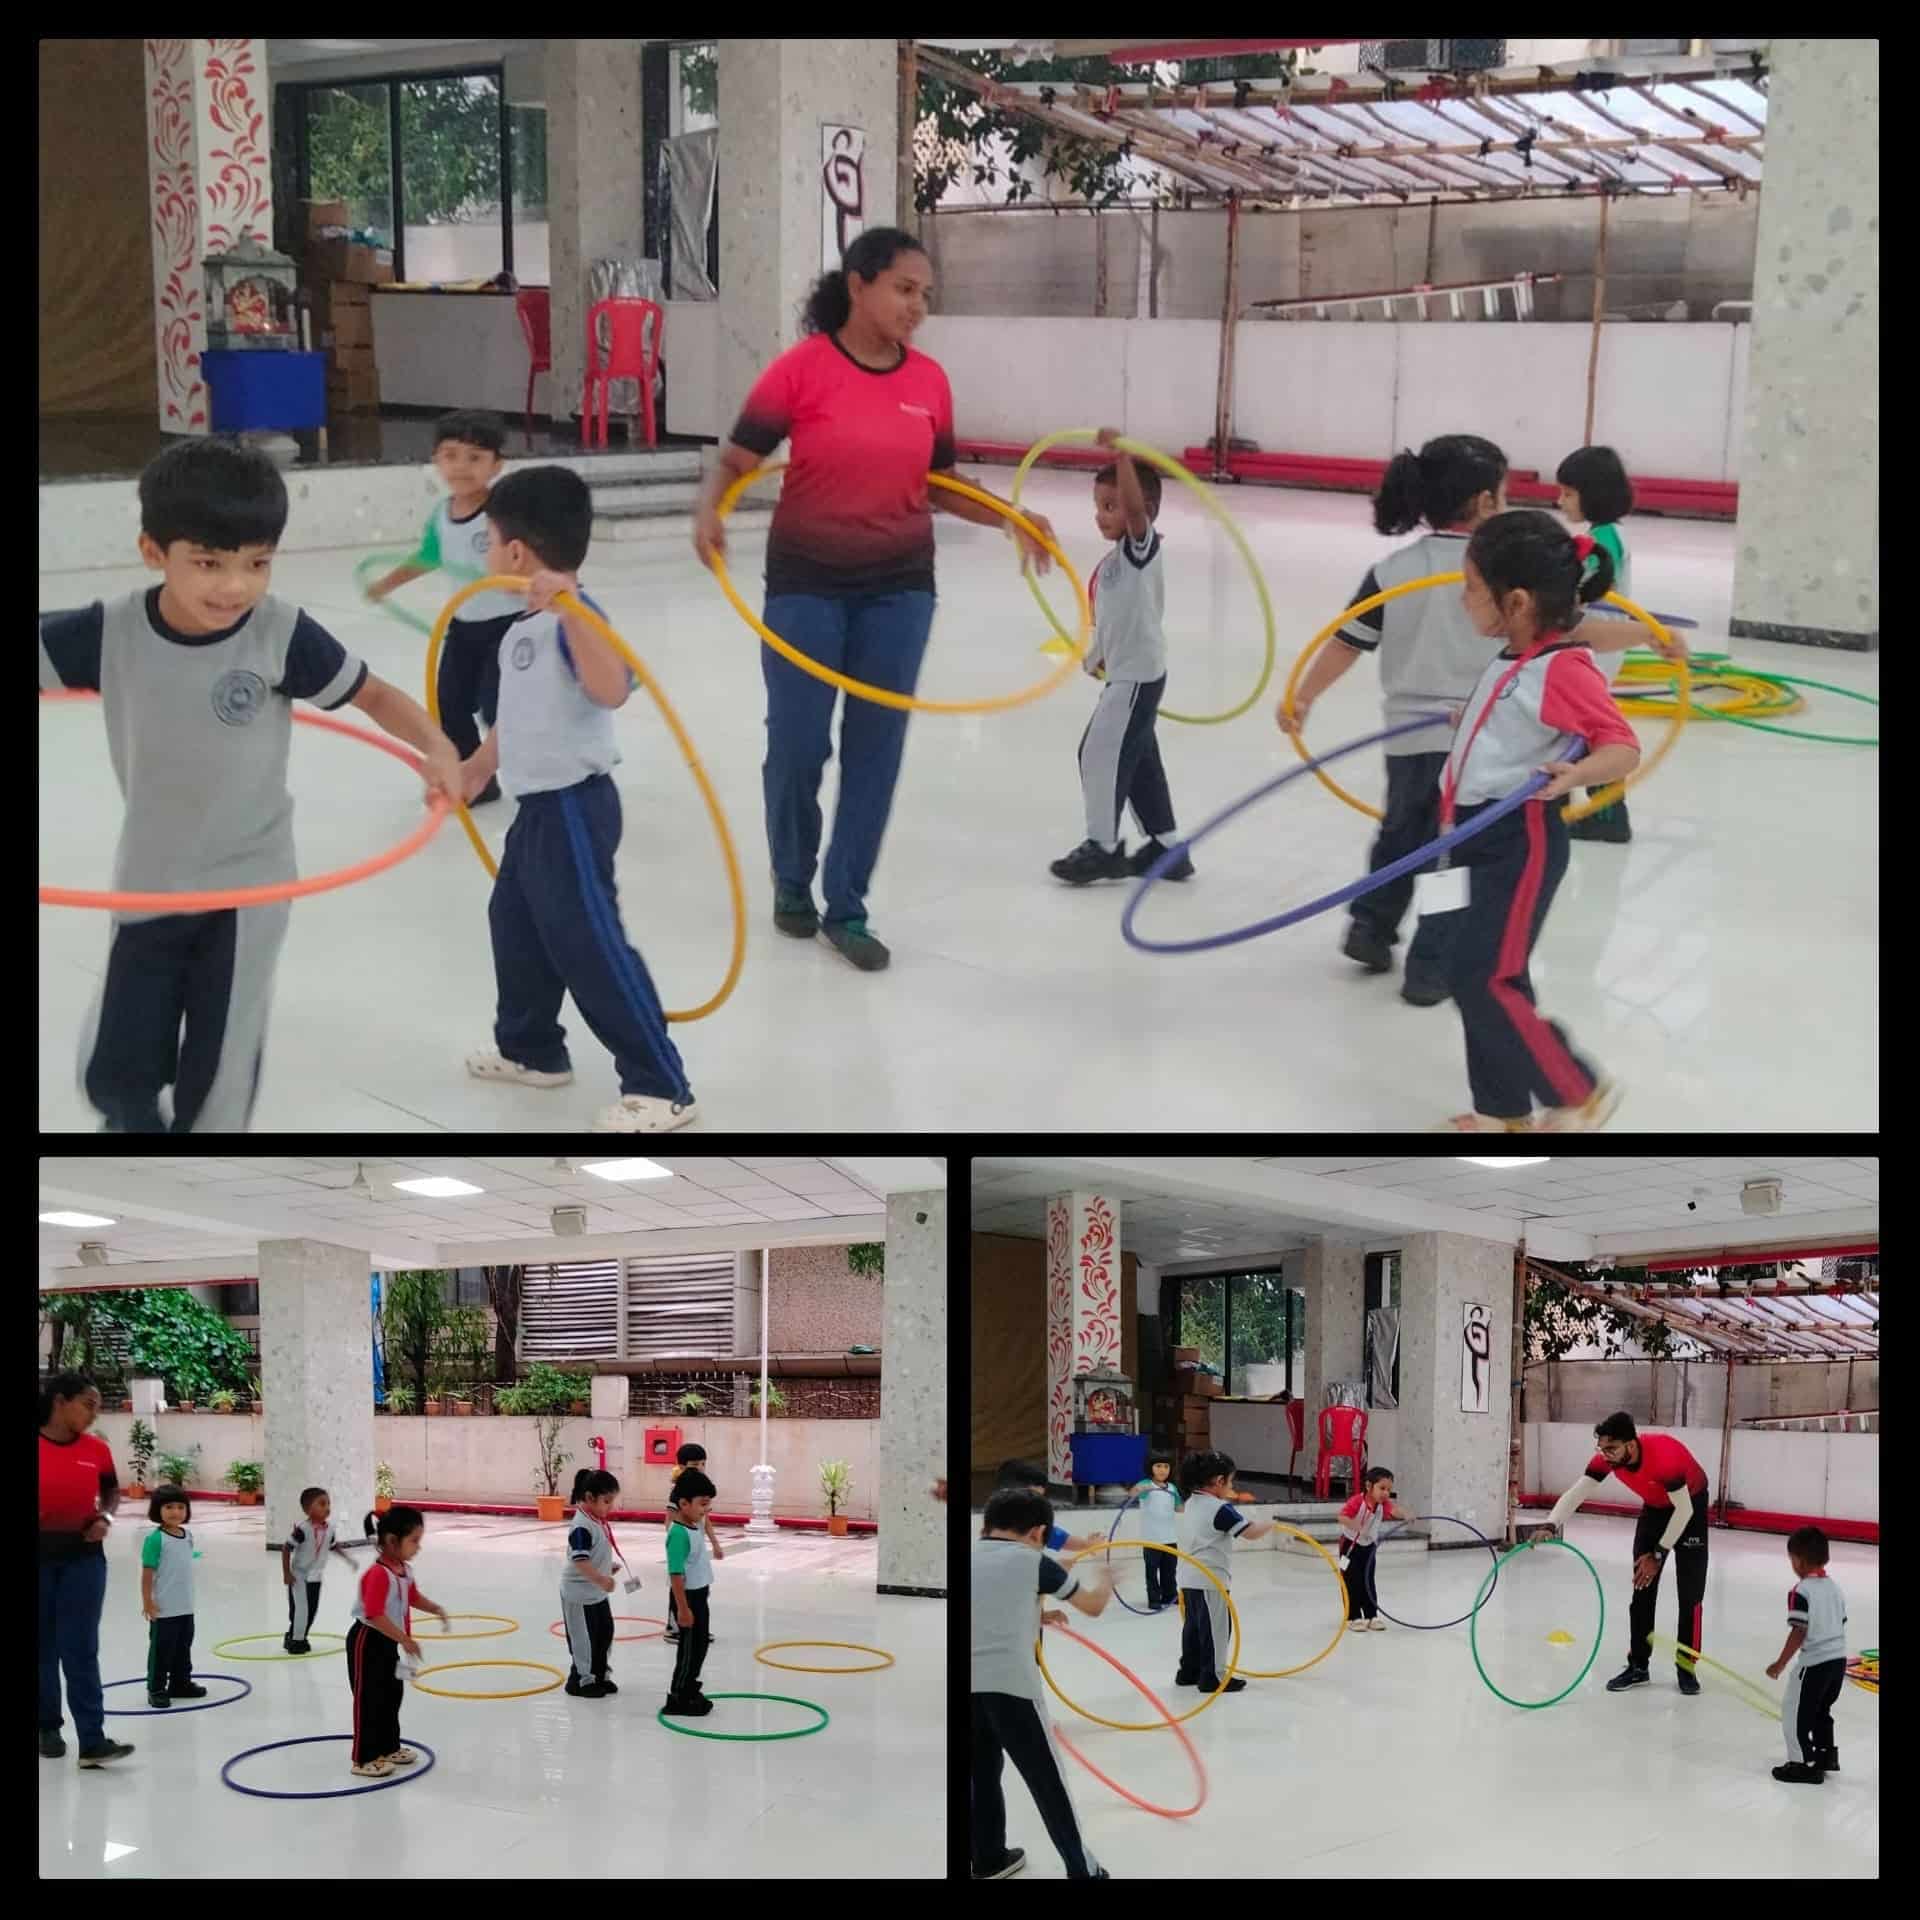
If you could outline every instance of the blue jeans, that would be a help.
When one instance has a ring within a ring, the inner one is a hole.
[[[64,1667],[68,1702],[82,1751],[99,1746],[105,1739],[103,1699],[98,1660],[98,1633],[107,1582],[107,1564],[104,1551],[96,1546],[71,1559],[39,1563],[39,1730],[58,1733],[62,1723],[60,1676]]]
[[[830,725],[838,692],[763,646],[762,660],[768,695],[768,750],[762,773],[770,853],[776,883],[797,893],[811,889],[823,824],[817,794],[831,748]],[[812,660],[855,679],[903,693],[913,692],[930,631],[936,597],[925,590],[843,597],[785,594],[766,599],[765,624]],[[833,834],[823,869],[825,919],[832,923],[865,918],[865,898],[884,833],[903,750],[907,713],[848,695],[840,731],[841,776]]]

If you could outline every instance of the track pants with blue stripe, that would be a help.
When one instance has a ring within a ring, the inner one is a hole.
[[[652,980],[621,926],[613,868],[622,828],[621,801],[611,778],[598,774],[569,788],[520,796],[488,910],[498,990],[495,1042],[505,1057],[540,1071],[563,1071],[571,1066],[558,1014],[568,992],[588,1027],[614,1057],[623,1093],[688,1102],[693,1096]]]

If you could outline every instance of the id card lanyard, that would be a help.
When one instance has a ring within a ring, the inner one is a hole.
[[[1458,755],[1458,772],[1451,759],[1442,776],[1440,824],[1442,835],[1452,830],[1455,808],[1455,796],[1476,739],[1502,696],[1529,662],[1563,636],[1556,632],[1543,636],[1521,654],[1497,681],[1481,708]],[[1438,870],[1445,870],[1450,862],[1450,854],[1441,856]]]

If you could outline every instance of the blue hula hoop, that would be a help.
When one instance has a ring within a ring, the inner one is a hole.
[[[1493,1584],[1487,1587],[1483,1597],[1468,1614],[1449,1622],[1430,1625],[1402,1621],[1379,1604],[1377,1593],[1377,1552],[1369,1568],[1369,1595],[1378,1611],[1396,1624],[1413,1630],[1432,1631],[1444,1630],[1471,1619],[1497,1587],[1500,1556],[1492,1541],[1473,1525],[1451,1516],[1425,1515],[1398,1524],[1382,1540],[1396,1537],[1405,1527],[1422,1521],[1441,1520],[1462,1526],[1474,1534],[1488,1550],[1494,1561]]]
[[[1138,1495],[1132,1495],[1116,1513],[1109,1535],[1109,1543],[1116,1539],[1118,1526],[1126,1511],[1138,1504]],[[1143,1617],[1151,1617],[1152,1609],[1133,1608],[1119,1591],[1117,1579],[1113,1585],[1113,1597],[1130,1612]]]
[[[269,1743],[244,1750],[223,1763],[220,1774],[223,1784],[247,1796],[291,1800],[343,1797],[388,1789],[425,1776],[437,1762],[437,1754],[424,1742],[416,1739],[409,1743],[427,1756],[427,1765],[416,1769],[410,1768],[391,1778],[349,1788],[299,1792],[267,1790],[242,1785],[231,1777],[231,1771],[240,1762],[257,1754],[295,1745],[342,1741],[352,1742],[352,1734],[308,1736]]]
[[[1206,951],[1246,941],[1298,923],[1387,884],[1423,866],[1520,807],[1547,784],[1548,776],[1538,772],[1511,794],[1491,804],[1466,825],[1457,827],[1383,868],[1295,909],[1239,929],[1184,941],[1156,941],[1137,936],[1133,923],[1142,901],[1175,862],[1225,824],[1290,781],[1342,757],[1404,733],[1429,728],[1446,716],[1430,715],[1375,732],[1291,768],[1226,807],[1188,837],[1166,848],[1144,875],[1123,911],[1121,931],[1128,944],[1142,951],[1172,954]],[[1585,742],[1575,738],[1573,759],[1584,757]]]

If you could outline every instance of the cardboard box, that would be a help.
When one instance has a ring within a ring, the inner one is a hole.
[[[354,248],[347,239],[318,240],[310,239],[304,259],[305,274],[311,281],[323,283],[350,279],[349,269]]]
[[[378,374],[368,369],[364,372],[329,373],[327,384],[329,412],[367,412],[377,410],[380,404]]]
[[[348,227],[350,223],[347,204],[338,200],[309,200],[303,203],[307,211],[306,230],[310,237],[326,226]]]
[[[353,243],[349,246],[347,271],[340,277],[349,281],[370,284],[383,284],[392,282],[395,276],[391,250]]]
[[[1210,1398],[1218,1398],[1224,1394],[1224,1383],[1219,1378],[1209,1375],[1198,1375],[1197,1379],[1196,1390],[1200,1395]]]
[[[336,305],[330,314],[325,344],[337,350],[363,350],[371,354],[373,343],[371,313],[369,305]]]
[[[329,375],[342,374],[372,374],[375,370],[375,356],[373,346],[335,345],[329,356]]]
[[[322,283],[319,291],[330,314],[348,308],[367,308],[370,303],[372,289],[370,285],[359,282],[339,280]]]
[[[1201,1355],[1197,1346],[1180,1346],[1173,1349],[1172,1357],[1173,1365],[1177,1368],[1192,1368],[1198,1365]]]

